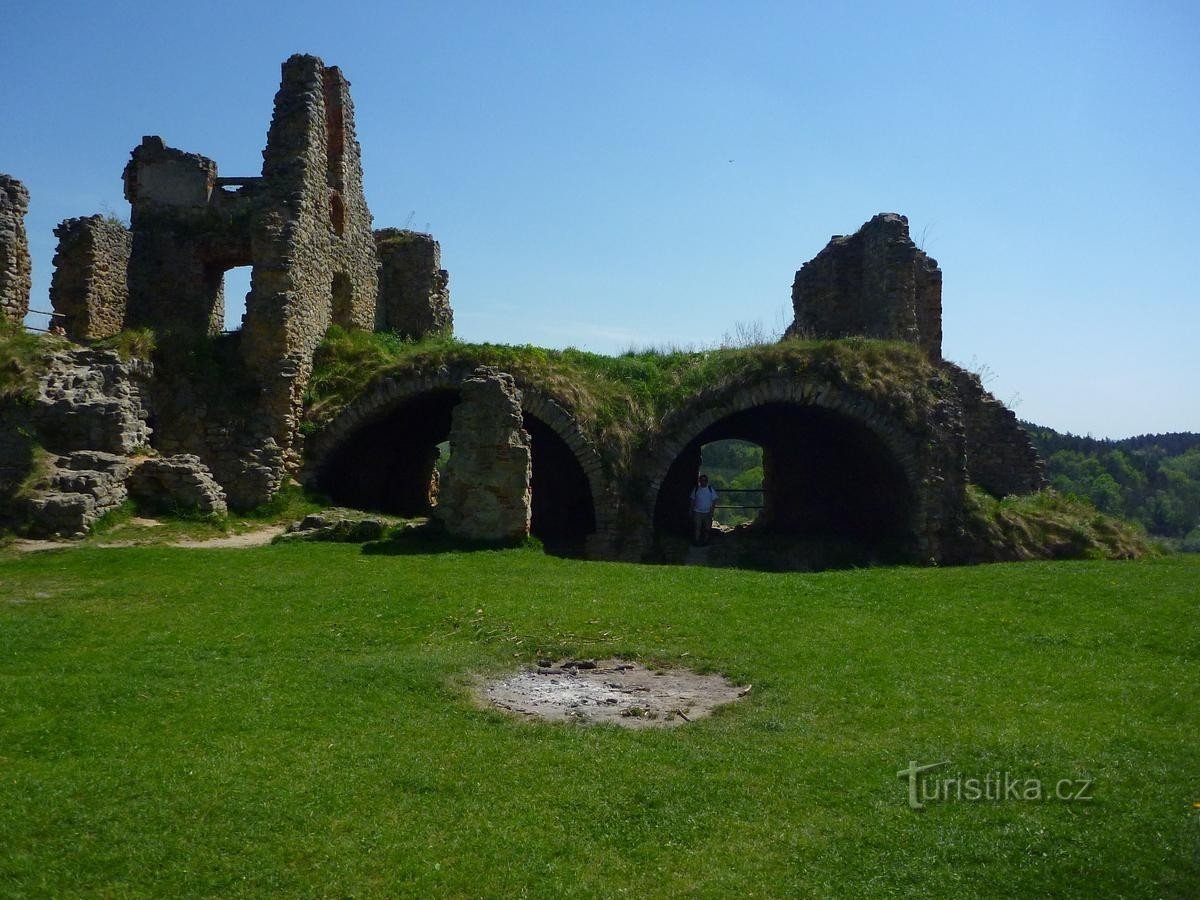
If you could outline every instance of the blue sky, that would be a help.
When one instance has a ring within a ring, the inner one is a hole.
[[[126,215],[119,173],[143,133],[216,159],[224,176],[258,174],[281,62],[293,52],[316,53],[351,79],[374,224],[430,229],[441,242],[460,338],[614,351],[650,344],[712,345],[739,322],[778,328],[790,319],[790,285],[796,269],[836,234],[849,233],[880,210],[906,213],[915,237],[943,266],[945,355],[992,375],[988,386],[1024,418],[1095,437],[1200,429],[1198,235],[1200,229],[1200,3],[850,4],[657,2],[455,3],[55,3],[19,1],[5,13],[4,129],[0,133],[0,169],[25,181],[33,194],[29,226],[35,266],[34,307],[45,309],[58,221],[101,210]],[[231,316],[245,289],[231,281]]]

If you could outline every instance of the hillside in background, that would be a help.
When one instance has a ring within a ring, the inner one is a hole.
[[[1137,436],[1120,440],[1098,439],[1061,433],[1044,426],[1022,422],[1046,463],[1049,483],[1060,492],[1086,498],[1102,511],[1118,515],[1140,523],[1152,534],[1179,540],[1182,549],[1200,551],[1200,433],[1188,432]]]
[[[1046,463],[1049,483],[1062,494],[1088,499],[1098,510],[1137,522],[1155,536],[1169,538],[1178,548],[1200,553],[1200,433],[1189,432],[1137,436],[1121,440],[1098,439],[1061,433],[1051,428],[1022,421]],[[745,441],[720,441],[705,446],[703,466],[717,489],[725,492],[720,504],[761,503],[761,494],[730,494],[728,489],[757,490],[762,486],[762,449]],[[755,509],[720,508],[715,518],[723,524],[736,524],[754,518]]]

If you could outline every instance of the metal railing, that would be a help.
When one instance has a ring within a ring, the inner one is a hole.
[[[714,509],[752,509],[756,510],[764,508],[764,489],[727,489],[716,488],[718,495],[737,494],[753,494],[758,495],[759,503],[755,504],[736,504],[718,503],[714,505]]]

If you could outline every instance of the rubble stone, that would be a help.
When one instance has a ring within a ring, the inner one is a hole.
[[[307,515],[304,519],[293,523],[284,534],[277,538],[277,542],[302,541],[320,541],[358,543],[377,540],[383,537],[389,525],[388,521],[380,517],[368,516],[354,510],[333,509]]]
[[[152,511],[194,512],[203,515],[224,515],[228,510],[223,490],[200,459],[193,455],[181,454],[168,457],[147,459],[134,469],[128,480],[129,494],[140,506]]]
[[[27,532],[34,537],[82,537],[104,515],[120,506],[128,496],[124,482],[130,469],[124,456],[97,451],[77,451],[61,457],[53,458],[35,493],[26,503]]]

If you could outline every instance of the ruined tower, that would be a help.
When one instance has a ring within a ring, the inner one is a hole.
[[[8,175],[0,174],[0,319],[20,325],[28,311],[31,286],[31,260],[24,220],[29,204],[29,192],[22,183]]]
[[[378,268],[370,214],[364,197],[360,147],[357,139],[348,82],[337,67],[327,67],[316,57],[296,54],[285,62],[264,154],[263,174],[252,229],[253,271],[242,340],[242,358],[264,386],[264,402],[277,443],[286,448],[292,441],[314,352],[331,324],[370,330],[375,326]]]
[[[834,236],[823,250],[796,273],[792,293],[795,318],[786,335],[819,338],[837,338],[856,335],[918,343],[932,359],[940,360],[942,336],[941,315],[942,274],[936,262],[911,241],[907,217],[893,213],[878,213],[851,236]]]
[[[235,508],[263,503],[279,485],[284,467],[297,461],[294,449],[304,388],[311,373],[313,354],[331,323],[349,328],[374,329],[379,271],[370,216],[363,192],[361,159],[348,83],[340,71],[309,55],[294,55],[284,63],[259,177],[221,177],[213,159],[167,147],[159,137],[146,137],[132,153],[124,174],[126,195],[132,206],[126,326],[152,328],[162,336],[184,337],[185,341],[160,341],[159,438],[171,452],[197,454],[213,469]],[[241,372],[230,372],[228,381],[250,382],[252,402],[230,402],[222,415],[210,403],[207,416],[199,421],[186,386],[188,340],[214,336],[236,324],[224,321],[223,273],[236,266],[251,266],[251,288],[234,350]]]

